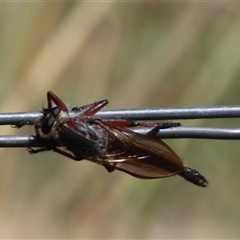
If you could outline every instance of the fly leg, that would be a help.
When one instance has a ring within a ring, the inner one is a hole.
[[[106,125],[114,127],[126,128],[131,127],[145,127],[149,128],[152,127],[152,129],[146,134],[147,136],[156,137],[159,132],[159,130],[164,129],[181,126],[181,123],[179,122],[169,122],[157,123],[153,122],[137,121],[120,119],[120,120],[111,119],[109,120],[102,120]],[[94,121],[96,121],[95,119]]]
[[[165,129],[174,127],[178,127],[182,125],[179,123],[167,122],[165,123],[159,123],[151,130],[146,134],[147,136],[156,137],[159,132],[161,129]]]
[[[119,120],[112,119],[108,120],[102,120],[103,122],[116,127],[149,127],[161,129],[165,129],[168,128],[181,126],[181,123],[177,122],[168,122],[158,123],[154,122],[140,121],[129,120],[121,119]]]
[[[75,117],[82,116],[89,117],[94,115],[108,104],[108,100],[103,100],[99,101],[89,104],[79,107],[74,107],[70,110],[73,112],[74,112]]]
[[[44,147],[36,148],[28,147],[27,150],[29,153],[30,154],[35,154],[43,152],[52,151],[53,151],[67,157],[76,161],[79,161],[85,158],[83,157],[85,156],[78,154],[78,156],[77,156],[73,153],[71,154],[63,150],[59,147],[55,141],[48,141],[43,145],[45,145]]]
[[[30,147],[28,147],[27,150],[29,153],[30,154],[36,154],[42,152],[51,151],[54,149],[51,147],[45,147],[34,149]]]
[[[36,154],[42,152],[49,151],[53,151],[60,154],[73,160],[78,161],[83,160],[83,158],[77,157],[74,155],[68,153],[56,147],[44,147],[36,149],[34,149],[30,147],[28,148],[27,149],[30,155],[31,154]]]
[[[23,127],[24,126],[32,124],[27,120],[22,120],[24,121],[21,121],[15,125],[11,125],[12,128],[18,128],[19,129]]]
[[[114,167],[108,166],[104,166],[109,173],[113,172],[115,169]]]
[[[82,114],[85,116],[92,116],[95,114],[108,104],[108,100],[105,99],[105,100],[98,101],[94,103],[83,106],[78,108],[76,107],[72,108],[72,110],[76,113]],[[65,103],[54,94],[53,92],[49,91],[47,93],[48,109],[51,109],[53,106],[52,102],[62,109],[63,111],[68,112],[68,109]]]

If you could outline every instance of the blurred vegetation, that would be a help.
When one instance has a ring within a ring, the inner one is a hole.
[[[46,91],[51,90],[72,106],[79,106],[97,100],[106,98],[110,100],[109,108],[153,107],[239,104],[240,64],[240,3],[208,2],[123,2],[119,1],[95,2],[86,1],[66,2],[0,2],[0,108],[1,112],[40,110],[46,103]],[[109,174],[104,168],[86,161],[78,163],[53,153],[40,154],[32,157],[23,149],[0,149],[1,158],[0,179],[0,238],[110,238],[156,238],[240,238],[240,208],[238,187],[240,180],[240,154],[239,141],[186,140],[168,140],[167,143],[192,167],[197,169],[209,179],[211,185],[206,189],[201,189],[177,177],[159,180],[143,181],[120,172]],[[239,120],[224,119],[226,120],[210,120],[182,121],[183,125],[239,127]],[[34,134],[33,127],[27,127],[19,130],[8,127],[1,127],[1,134]]]

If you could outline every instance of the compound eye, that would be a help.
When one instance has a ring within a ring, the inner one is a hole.
[[[49,117],[44,117],[46,118],[42,119],[41,124],[41,129],[43,134],[48,134],[51,130],[54,124],[55,120],[56,119],[52,116],[47,116]]]
[[[42,133],[46,135],[51,132],[53,126],[57,118],[61,111],[62,110],[58,107],[56,106],[49,109],[45,109],[43,110],[44,116],[40,121],[39,128],[41,128]]]

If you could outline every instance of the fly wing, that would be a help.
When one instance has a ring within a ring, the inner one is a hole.
[[[111,135],[109,135],[109,141],[116,145],[116,149],[119,142],[123,141],[125,144],[125,148],[121,152],[114,154],[114,152],[108,151],[104,154],[98,155],[96,161],[101,164],[110,166],[114,168],[128,173],[136,177],[141,178],[149,179],[154,178],[159,178],[166,177],[178,174],[185,170],[185,166],[180,158],[167,144],[160,140],[156,138],[136,133],[128,129],[124,128],[109,126],[110,128]],[[103,124],[107,126],[109,124],[105,123]]]

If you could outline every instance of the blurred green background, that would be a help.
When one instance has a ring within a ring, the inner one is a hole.
[[[240,103],[240,3],[206,2],[123,2],[119,1],[95,2],[86,1],[70,2],[0,2],[0,112],[25,111],[37,111],[46,105],[46,91],[51,90],[71,106],[78,106],[106,98],[110,101],[109,108],[155,107],[231,105]],[[178,177],[156,180],[139,180],[121,172],[108,173],[102,166],[85,161],[78,163],[51,152],[32,156],[24,149],[0,149],[0,238],[107,238],[111,239],[120,238],[156,238],[240,238],[240,174],[240,141],[233,141],[177,139],[166,141],[190,166],[199,170],[211,182],[207,190],[195,186]],[[239,120],[224,119],[226,120],[206,120],[182,121],[183,125],[227,127],[240,127]],[[8,127],[1,127],[1,134],[34,134],[33,127],[26,127],[19,130]]]

